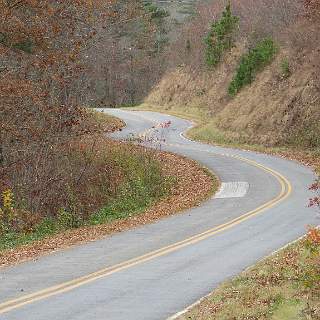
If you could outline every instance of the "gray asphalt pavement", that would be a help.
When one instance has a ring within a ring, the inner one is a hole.
[[[157,113],[124,111],[115,109],[104,110],[126,121],[128,127],[114,135],[116,139],[132,134],[165,138],[162,148],[195,159],[216,173],[224,185],[218,197],[214,197],[200,206],[156,222],[94,242],[64,250],[12,267],[0,269],[0,320],[47,320],[60,319],[78,320],[99,319],[122,320],[165,319],[183,309],[211,291],[222,281],[237,274],[268,254],[303,235],[308,224],[320,224],[316,211],[306,207],[310,194],[307,188],[315,178],[311,170],[295,162],[272,156],[251,152],[212,146],[190,141],[181,134],[192,124],[188,121]],[[170,127],[161,129],[159,123],[171,122]],[[248,212],[248,216],[234,221]]]

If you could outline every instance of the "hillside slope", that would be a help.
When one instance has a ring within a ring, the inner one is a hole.
[[[319,28],[319,20],[311,18],[306,14],[298,19],[295,24],[291,24],[292,20],[297,17],[295,12],[280,24],[281,30],[276,28],[265,35],[274,39],[279,49],[272,63],[257,74],[252,84],[243,88],[234,98],[229,95],[227,89],[237,69],[242,55],[254,46],[256,40],[252,40],[252,30],[256,30],[256,25],[245,26],[240,24],[240,32],[236,36],[234,47],[224,55],[222,61],[214,69],[206,67],[204,61],[200,62],[198,58],[203,59],[205,50],[202,40],[206,31],[197,27],[201,23],[205,25],[209,23],[208,18],[200,15],[188,28],[176,45],[181,46],[187,40],[193,44],[191,52],[179,57],[175,66],[168,71],[161,81],[152,91],[146,99],[146,104],[162,106],[165,110],[189,112],[200,114],[206,119],[208,129],[212,126],[228,132],[239,140],[251,143],[257,143],[270,146],[281,145],[287,145],[308,148],[320,148],[320,50],[317,32]],[[246,24],[243,12],[235,5],[235,14]],[[270,10],[274,19],[277,8],[276,2]],[[261,22],[268,30],[268,23],[267,19]],[[254,9],[258,10],[261,1],[257,1]],[[192,36],[192,30],[197,31]]]

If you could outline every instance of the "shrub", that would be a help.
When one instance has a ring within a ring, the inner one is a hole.
[[[305,248],[306,252],[305,256],[305,260],[302,266],[304,270],[302,277],[302,281],[305,287],[310,289],[314,289],[316,293],[319,292],[320,286],[320,229],[310,227],[308,231],[307,236],[305,243]]]
[[[271,38],[266,38],[258,43],[254,48],[250,49],[248,53],[243,56],[242,57],[235,76],[229,86],[228,91],[231,96],[235,96],[240,90],[244,86],[252,83],[254,79],[256,74],[260,71],[268,64],[272,61],[277,51],[277,46]]]
[[[32,41],[30,39],[26,39],[28,40],[23,41],[13,44],[13,48],[23,51],[30,54],[32,53],[34,45]]]
[[[169,16],[170,15],[168,11],[162,8],[160,8],[155,5],[151,3],[146,3],[145,6],[146,11],[150,13],[151,14],[151,18],[154,19],[156,18],[161,19]]]
[[[19,41],[20,42],[12,43],[12,42],[8,36],[8,35],[2,32],[0,32],[0,44],[3,44],[4,46],[12,48],[23,51],[30,54],[32,53],[34,46],[34,44],[32,40],[31,39],[27,39]]]
[[[306,252],[306,260],[303,266],[305,270],[303,280],[304,285],[308,288],[315,289],[318,293],[320,289],[320,229],[315,227],[309,226],[307,235],[305,243],[304,241]],[[320,174],[319,167],[316,171],[318,176],[314,183],[310,186],[309,190],[315,193],[314,197],[310,199],[309,207],[315,207],[320,209]]]
[[[7,38],[6,34],[5,34],[2,32],[0,32],[0,43],[5,44],[7,40]]]
[[[135,214],[142,211],[157,200],[169,194],[173,181],[164,175],[154,153],[147,150],[131,148],[129,151],[124,149],[118,150],[114,157],[121,168],[125,178],[114,198],[109,201],[102,209],[90,217],[90,224],[100,224],[117,219],[121,219]]]
[[[8,190],[3,191],[1,195],[2,197],[2,209],[0,205],[0,219],[2,223],[7,224],[11,223],[11,222],[14,218],[14,199],[13,194],[11,189],[6,189]]]
[[[66,229],[76,228],[80,227],[83,223],[81,213],[74,212],[68,211],[64,209],[60,209],[57,216],[57,222],[58,226],[63,230]]]
[[[238,18],[232,14],[231,8],[231,4],[229,3],[224,10],[220,19],[212,23],[211,29],[207,35],[204,40],[206,45],[206,62],[208,66],[216,66],[220,61],[224,52],[232,48],[233,42],[233,35],[234,31],[238,24]]]
[[[289,62],[287,58],[284,58],[281,63],[281,71],[282,75],[284,78],[288,78],[290,75],[291,74]]]

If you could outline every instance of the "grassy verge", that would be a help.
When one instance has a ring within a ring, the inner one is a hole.
[[[195,107],[190,107],[186,108],[182,106],[163,106],[153,105],[146,103],[142,103],[144,104],[130,108],[130,110],[137,111],[152,111],[161,113],[168,114],[179,117],[189,120],[193,121],[198,125],[204,124],[208,118],[207,115],[207,111],[205,108]]]
[[[223,319],[280,320],[320,319],[320,259],[319,255],[320,249],[319,232],[315,239],[316,230],[313,230],[306,239],[301,240],[293,244],[260,262],[233,279],[222,284],[210,295],[204,299],[201,303],[179,318],[179,320]]]
[[[259,144],[251,144],[247,142],[245,137],[231,132],[226,132],[218,129],[214,122],[209,123],[203,123],[193,128],[187,133],[190,138],[196,140],[211,144],[214,144],[226,147],[230,147],[259,152],[281,156],[289,159],[298,161],[316,168],[320,166],[320,148],[310,149],[306,149],[297,147],[289,146],[270,147]]]
[[[123,219],[143,211],[159,200],[170,194],[171,189],[175,183],[175,177],[165,177],[162,172],[160,163],[155,158],[156,155],[150,151],[143,148],[139,148],[140,152],[128,154],[127,150],[119,150],[115,156],[116,160],[126,177],[126,179],[113,199],[104,207],[90,217],[89,224],[95,225],[110,222],[117,219]]]
[[[201,303],[179,318],[181,320],[210,319],[237,320],[259,320],[263,319],[280,320],[311,319],[320,319],[320,232],[310,240],[310,233],[308,239],[301,240],[289,246],[278,253],[260,262],[237,277],[224,283]],[[261,145],[248,144],[244,135],[219,130],[213,121],[209,122],[205,110],[200,108],[166,107],[151,106],[146,104],[134,109],[138,110],[148,110],[166,113],[194,121],[197,125],[188,131],[187,135],[192,139],[217,145],[273,154],[296,160],[316,168],[320,166],[320,150],[309,150],[296,148],[288,146],[276,147],[269,147]]]
[[[300,162],[315,168],[320,167],[320,148],[308,149],[292,146],[282,146],[272,147],[259,144],[253,144],[248,142],[245,135],[238,133],[223,131],[218,128],[217,127],[214,120],[208,121],[207,109],[198,107],[187,108],[176,106],[168,107],[149,105],[151,104],[143,104],[132,109],[133,110],[141,111],[146,110],[159,112],[169,114],[189,120],[194,122],[196,125],[187,132],[187,136],[191,139],[202,142],[221,146],[253,151],[276,155]]]
[[[107,143],[100,145],[99,153],[109,153],[98,157],[93,157],[91,165],[95,167],[101,166],[101,162],[105,161],[108,165],[104,169],[112,169],[114,175],[107,178],[119,181],[109,185],[109,190],[103,190],[103,180],[100,186],[95,185],[95,180],[92,181],[92,185],[85,191],[95,195],[98,193],[102,197],[101,208],[90,214],[83,215],[81,212],[81,206],[65,208],[61,208],[54,216],[41,218],[38,222],[31,224],[30,220],[32,216],[31,214],[14,207],[14,200],[6,199],[13,204],[7,203],[3,209],[3,218],[1,226],[0,251],[11,249],[64,231],[69,229],[82,227],[86,225],[93,225],[105,223],[118,219],[123,219],[131,216],[140,213],[148,207],[162,198],[169,195],[171,189],[174,185],[174,179],[163,174],[160,163],[156,159],[155,153],[151,151],[128,144],[115,144]],[[25,222],[22,214],[29,215]],[[116,189],[110,191],[110,187]],[[88,189],[94,189],[93,193]],[[75,197],[74,201],[79,201]],[[86,183],[90,184],[90,180]],[[90,201],[89,197],[86,201]]]
[[[62,215],[61,218],[63,223],[60,225],[55,224],[47,226],[47,229],[41,235],[41,230],[32,234],[25,235],[30,238],[28,240],[20,238],[20,244],[25,243],[10,249],[0,251],[0,266],[8,266],[38,257],[45,254],[74,245],[78,245],[90,241],[94,241],[115,233],[131,229],[139,226],[158,221],[160,219],[198,205],[207,199],[218,189],[219,183],[218,179],[210,172],[192,160],[170,153],[162,152],[156,154],[156,161],[160,166],[163,176],[171,186],[168,196],[164,196],[153,203],[150,202],[150,190],[147,191],[149,195],[146,199],[139,199],[144,193],[140,190],[134,197],[138,200],[134,202],[130,201],[128,196],[120,197],[121,192],[118,194],[120,198],[115,198],[95,213],[87,223],[77,228],[65,228],[65,219],[69,221],[70,215]],[[123,184],[123,191],[128,189],[127,184]],[[135,185],[140,182],[134,179],[132,183]],[[140,210],[138,207],[136,204],[140,204]]]

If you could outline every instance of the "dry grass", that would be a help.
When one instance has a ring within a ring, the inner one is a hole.
[[[286,248],[262,261],[245,271],[235,278],[220,285],[212,294],[207,297],[198,305],[182,316],[177,319],[182,320],[200,320],[204,319],[227,320],[268,320],[320,319],[320,284],[319,280],[320,264],[319,255],[320,243],[314,244],[311,251],[309,240],[304,239]]]
[[[210,73],[206,72],[199,74],[194,74],[186,69],[181,68],[166,75],[145,101],[147,105],[155,106],[161,106],[160,110],[187,116],[194,115],[197,120],[200,114],[218,123],[219,129],[236,133],[241,133],[249,143],[261,144],[267,146],[289,145],[294,147],[315,148],[320,146],[320,110],[319,73],[316,66],[320,66],[317,51],[297,54],[283,49],[272,64],[259,74],[253,84],[245,88],[233,99],[227,96],[227,88],[235,71],[237,61],[244,50],[234,48],[223,64]],[[281,65],[284,59],[288,59],[290,66],[290,77],[283,77]]]
[[[145,100],[146,104],[153,106],[161,106],[162,110],[174,114],[188,116],[198,120],[200,112],[202,118],[211,119],[220,130],[245,138],[245,143],[263,145],[269,147],[289,146],[304,149],[315,149],[320,147],[320,80],[318,35],[319,22],[303,19],[288,24],[288,28],[284,30],[271,30],[281,33],[281,38],[275,40],[280,47],[279,53],[273,62],[257,75],[255,80],[251,85],[244,88],[236,97],[232,98],[227,94],[227,89],[234,75],[241,57],[252,44],[249,33],[246,38],[239,37],[237,44],[229,53],[225,55],[222,62],[213,70],[208,70],[194,67],[198,62],[194,60],[187,64],[187,59],[181,61],[175,69],[169,70]],[[278,2],[272,1],[273,10],[278,10],[279,20],[284,19],[287,12]],[[205,34],[199,34],[200,30],[196,29],[194,37],[201,39]],[[254,11],[255,1],[249,1],[251,5],[249,12]],[[287,62],[287,72],[283,72],[283,63]],[[270,8],[265,5],[264,10],[268,11],[270,16]],[[204,56],[204,52],[198,52],[200,56]],[[264,17],[259,15],[257,22]],[[289,5],[290,1],[284,2]],[[272,19],[278,17],[273,15]],[[275,28],[280,26],[276,24]]]
[[[133,109],[134,110],[146,110],[169,114],[195,122],[195,126],[187,132],[187,136],[192,139],[210,144],[247,150],[265,153],[282,157],[291,160],[297,161],[311,167],[316,168],[320,168],[320,148],[311,149],[295,146],[268,146],[256,143],[252,143],[245,133],[230,131],[232,130],[222,130],[217,127],[215,120],[208,121],[208,114],[206,110],[202,108],[192,107],[186,108],[183,106],[161,106],[145,103]]]
[[[256,144],[250,143],[250,139],[247,139],[246,134],[242,135],[238,132],[222,130],[217,127],[215,121],[208,123],[203,123],[193,128],[188,132],[188,136],[192,139],[208,143],[227,147],[231,147],[246,150],[265,153],[278,156],[297,161],[313,168],[317,168],[320,167],[320,148],[310,149],[300,147],[284,146],[274,147],[261,144]]]

